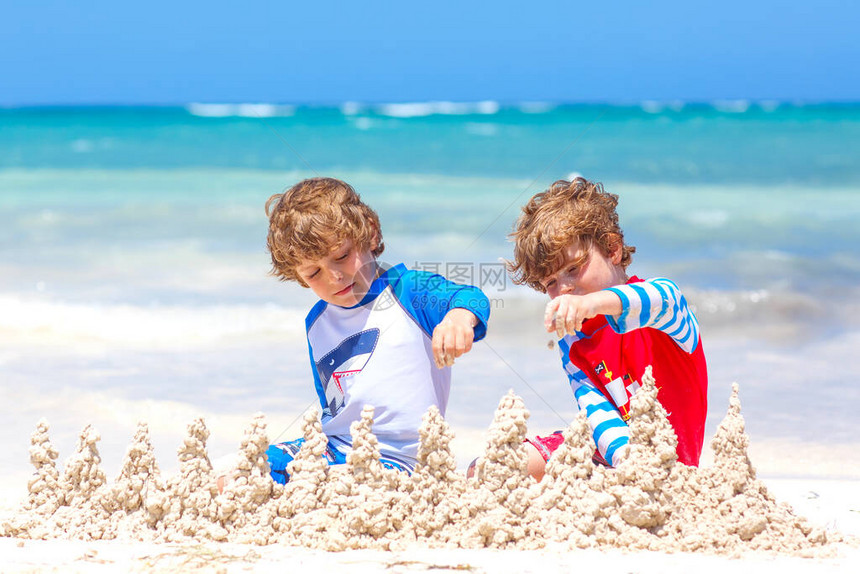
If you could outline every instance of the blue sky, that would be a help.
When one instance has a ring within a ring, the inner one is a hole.
[[[288,0],[241,3],[151,0],[146,2],[28,0],[4,5],[0,28],[0,105],[87,104],[177,104],[189,102],[275,102],[294,103],[383,102],[435,100],[566,101],[604,101],[754,99],[860,101],[860,46],[854,29],[860,21],[860,3],[846,0],[795,1],[755,0],[624,2],[517,2],[502,0],[484,4],[443,0],[421,3],[365,1],[300,3]]]

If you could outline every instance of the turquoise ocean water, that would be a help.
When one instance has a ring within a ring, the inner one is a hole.
[[[194,412],[204,414],[213,428],[213,450],[238,443],[250,413],[261,410],[268,414],[272,436],[298,434],[294,420],[314,399],[303,333],[303,316],[314,301],[309,292],[266,276],[264,200],[298,180],[316,174],[346,178],[380,214],[387,248],[381,259],[440,271],[484,286],[495,303],[489,338],[456,366],[448,419],[463,438],[479,436],[501,395],[512,387],[527,401],[536,433],[558,428],[574,413],[573,398],[540,326],[544,298],[499,276],[499,261],[512,251],[506,237],[522,203],[553,181],[580,173],[620,195],[620,213],[627,240],[638,248],[631,271],[641,276],[669,276],[683,288],[699,314],[711,377],[710,434],[725,410],[731,381],[739,382],[753,440],[793,440],[836,447],[857,444],[859,399],[854,387],[860,364],[860,106],[733,101],[698,104],[648,102],[631,106],[473,103],[301,106],[191,104],[185,107],[0,109],[0,387],[2,394],[4,466],[26,462],[27,436],[41,415],[53,422],[61,452],[70,454],[76,431],[91,420],[102,426],[106,459],[117,461],[138,417],[151,421],[166,461]]]

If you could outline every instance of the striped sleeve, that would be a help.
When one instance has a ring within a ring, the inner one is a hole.
[[[592,436],[599,452],[610,465],[615,466],[615,454],[629,442],[629,428],[614,405],[598,390],[588,378],[586,374],[572,363],[569,358],[570,344],[575,340],[575,336],[568,335],[558,342],[565,371],[568,376],[579,409],[584,410],[590,427],[592,431]]]
[[[622,312],[618,317],[606,316],[609,325],[618,333],[626,333],[636,329],[648,327],[657,329],[667,334],[687,353],[693,353],[698,345],[699,337],[699,327],[697,319],[689,307],[685,298],[676,284],[669,279],[657,278],[639,282],[616,286],[608,289],[618,295],[622,303]]]

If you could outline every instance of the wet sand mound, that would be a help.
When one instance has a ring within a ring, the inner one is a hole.
[[[31,439],[31,461],[35,468],[28,495],[17,513],[0,524],[1,536],[40,539],[176,541],[209,540],[259,544],[288,544],[330,550],[366,548],[397,549],[417,544],[433,547],[492,548],[572,548],[609,547],[665,551],[697,551],[733,555],[752,550],[821,557],[834,554],[836,543],[846,541],[839,533],[815,527],[769,493],[750,463],[737,385],[733,389],[729,409],[711,442],[715,464],[705,469],[677,463],[675,435],[658,400],[655,381],[648,370],[632,402],[630,450],[615,470],[593,465],[591,458],[594,447],[586,419],[581,413],[564,433],[564,442],[548,464],[546,477],[539,484],[528,476],[524,442],[529,415],[521,399],[511,392],[502,398],[489,431],[488,443],[472,480],[458,473],[450,445],[452,432],[436,408],[428,410],[423,420],[417,468],[411,476],[385,468],[380,462],[377,438],[372,434],[373,408],[366,407],[351,429],[354,445],[345,465],[330,468],[322,457],[326,444],[317,413],[306,414],[303,425],[304,446],[290,466],[291,480],[285,487],[271,482],[264,452],[269,444],[264,417],[256,414],[241,443],[236,474],[220,494],[205,447],[209,433],[202,418],[192,422],[179,452],[180,468],[176,475],[164,481],[154,456],[147,426],[141,422],[126,455],[119,477],[111,484],[100,467],[99,436],[89,425],[82,431],[76,452],[68,461],[61,476],[56,464],[58,453],[50,443],[47,421],[40,421]]]

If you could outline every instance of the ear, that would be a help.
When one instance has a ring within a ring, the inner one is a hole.
[[[613,233],[610,236],[608,243],[610,252],[609,253],[609,259],[613,265],[620,265],[623,257],[623,242],[619,236]]]

